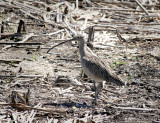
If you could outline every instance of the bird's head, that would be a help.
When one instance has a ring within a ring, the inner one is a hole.
[[[84,41],[84,37],[82,35],[78,35],[74,37],[73,38],[72,40],[80,41]]]
[[[46,52],[49,53],[49,51],[55,47],[56,47],[65,43],[72,41],[79,41],[80,43],[84,43],[85,41],[83,36],[82,35],[78,35],[69,40],[66,40],[54,46]]]

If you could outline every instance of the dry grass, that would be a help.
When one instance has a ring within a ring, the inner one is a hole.
[[[0,27],[1,25],[0,41],[0,122],[46,122],[50,123],[67,122],[81,123],[108,122],[117,122],[121,123],[128,122],[149,122],[160,121],[159,100],[160,96],[159,92],[160,86],[160,47],[159,36],[160,32],[159,1],[127,1],[113,1],[83,0],[83,2],[79,0],[78,5],[75,1],[69,0],[61,3],[59,0],[49,1],[29,1],[16,0],[12,1],[0,1]],[[73,34],[79,33],[83,34],[87,40],[93,44],[92,50],[100,57],[106,60],[115,72],[128,82],[126,86],[121,88],[114,85],[106,84],[104,88],[101,92],[98,99],[98,104],[95,108],[91,105],[94,98],[94,91],[93,86],[89,79],[83,78],[77,49],[77,42],[73,42],[69,44],[65,44],[51,50],[49,55],[47,52],[50,48],[61,41],[56,41],[72,38]]]

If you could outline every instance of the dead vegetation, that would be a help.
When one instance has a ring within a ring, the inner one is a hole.
[[[134,0],[115,1],[107,0],[103,1],[95,0],[57,0],[35,1],[29,0],[25,1],[19,0],[2,0],[0,3],[0,30],[1,28],[0,38],[0,122],[51,122],[55,123],[62,122],[89,123],[100,122],[117,122],[121,123],[128,122],[156,123],[160,122],[160,111],[159,107],[160,101],[160,37],[160,12],[159,14],[160,5],[159,1],[146,0],[142,1]],[[49,54],[46,52],[53,46],[65,39],[70,39],[73,35],[79,33],[83,34],[88,42],[88,46],[100,57],[106,60],[115,72],[128,82],[126,86],[121,88],[114,85],[106,84],[99,96],[98,101],[98,105],[95,107],[92,106],[92,101],[94,97],[94,91],[91,81],[83,75],[80,64],[77,48],[77,42],[63,45],[50,50]]]

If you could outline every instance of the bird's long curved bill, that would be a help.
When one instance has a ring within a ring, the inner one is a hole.
[[[67,40],[64,41],[56,45],[55,45],[47,51],[47,53],[51,52],[49,51],[56,47],[68,42],[75,40],[74,37],[73,39]],[[57,39],[57,41],[58,41],[58,40]],[[61,39],[61,41],[62,41],[62,40]]]

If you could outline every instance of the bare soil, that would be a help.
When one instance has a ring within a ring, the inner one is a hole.
[[[160,122],[160,37],[159,13],[160,3],[156,1],[152,3],[147,3],[147,0],[142,4],[149,14],[148,15],[141,9],[137,3],[130,0],[109,2],[101,2],[94,0],[85,3],[79,0],[79,8],[74,8],[75,1],[69,0],[64,3],[57,0],[53,1],[49,0],[43,1],[18,0],[14,1],[0,1],[0,26],[1,26],[0,41],[0,122],[49,122],[58,123],[69,122],[82,123],[136,123],[156,123]],[[117,86],[111,83],[106,83],[99,95],[97,105],[93,106],[92,102],[94,98],[94,90],[92,81],[88,78],[84,77],[79,60],[78,45],[75,41],[71,43],[61,45],[53,49],[48,54],[47,52],[51,47],[61,42],[60,40],[68,39],[72,38],[71,30],[84,35],[87,41],[89,33],[88,27],[96,26],[94,32],[94,40],[90,41],[93,46],[92,50],[101,58],[105,60],[115,72],[127,82],[126,86],[122,87]],[[23,101],[20,97],[29,90],[29,98]],[[24,21],[24,29],[22,24],[21,31],[17,33],[20,20]],[[24,104],[21,108],[15,104]],[[23,43],[23,44],[8,44],[7,43]],[[21,96],[14,95],[15,91]],[[36,44],[25,44],[26,43],[38,43]],[[114,3],[119,2],[119,4]]]

